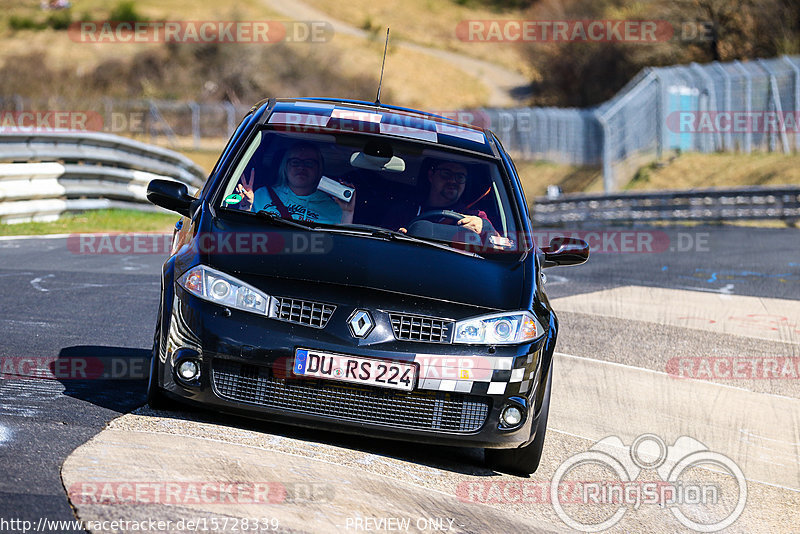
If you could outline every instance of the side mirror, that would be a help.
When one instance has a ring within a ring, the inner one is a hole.
[[[192,203],[195,199],[189,195],[188,188],[185,184],[175,181],[169,180],[155,179],[148,184],[146,196],[151,203],[180,214],[189,217]]]
[[[581,239],[566,237],[555,237],[550,242],[549,246],[540,248],[544,253],[544,261],[542,265],[543,268],[558,266],[578,265],[587,262],[589,255],[589,246],[587,242]]]

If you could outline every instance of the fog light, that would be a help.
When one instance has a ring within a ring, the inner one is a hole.
[[[523,416],[522,411],[518,407],[514,406],[506,406],[501,415],[501,421],[505,426],[510,427],[514,427],[520,424],[522,420]]]
[[[200,369],[196,361],[192,360],[185,360],[179,364],[177,372],[180,378],[187,381],[191,381],[196,379],[199,375]]]

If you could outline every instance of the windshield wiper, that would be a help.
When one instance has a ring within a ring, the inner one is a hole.
[[[413,243],[432,247],[473,257],[483,258],[479,254],[470,252],[446,245],[446,244],[417,237],[405,233],[371,225],[353,224],[346,224],[344,225],[337,225],[334,230],[340,229],[349,233],[354,233],[353,230],[360,230],[359,234],[364,234],[389,240],[395,240]]]
[[[275,224],[308,230],[316,230],[317,228],[307,223],[303,223],[290,219],[286,219],[262,209],[255,214]]]

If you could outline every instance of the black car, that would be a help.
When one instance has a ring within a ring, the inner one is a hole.
[[[539,249],[532,240],[528,207],[512,161],[492,132],[419,111],[366,102],[325,99],[271,99],[255,105],[236,130],[202,190],[190,196],[185,184],[153,179],[148,188],[149,201],[183,215],[176,227],[171,257],[165,262],[148,391],[149,405],[161,409],[181,402],[298,425],[417,442],[486,448],[487,465],[506,472],[531,473],[538,467],[546,428],[551,382],[551,362],[559,326],[544,292],[541,268],[585,262],[589,249],[584,241],[562,237]]]

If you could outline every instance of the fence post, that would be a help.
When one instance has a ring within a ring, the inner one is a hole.
[[[725,69],[718,61],[713,63],[724,79],[725,94],[724,99],[725,110],[728,114],[732,112],[732,104],[731,100],[732,96],[731,78]],[[723,149],[727,151],[732,149],[732,144],[731,129],[734,127],[732,125],[725,133],[723,140]]]
[[[794,110],[793,108],[795,126],[798,122],[800,118],[800,68],[791,60],[789,56],[784,55],[782,58],[786,63],[788,63],[794,72]],[[795,147],[796,150],[800,150],[800,131],[796,130],[794,133]]]
[[[697,73],[698,76],[703,79],[705,87],[705,91],[701,92],[701,102],[703,92],[708,95],[707,98],[707,106],[706,110],[710,113],[719,111],[714,90],[713,80],[699,64],[692,62],[691,67],[692,71]],[[708,149],[708,145],[704,142],[704,147],[706,152],[712,152],[718,149],[722,144],[722,137],[720,132],[716,131],[712,133],[716,141],[711,148],[711,150]]]
[[[103,124],[103,130],[109,132],[115,133],[114,130],[116,127],[114,119],[113,104],[113,100],[109,97],[103,97],[103,104],[104,113]],[[136,134],[131,127],[129,121],[130,117],[126,117],[126,125],[130,135]]]
[[[597,112],[595,116],[601,127],[602,135],[602,141],[601,148],[603,172],[603,179],[604,193],[608,194],[615,190],[611,164],[610,143],[610,139],[608,125],[601,113]]]
[[[157,110],[153,101],[149,99],[148,103],[149,111],[149,115],[148,113],[150,119],[147,130],[148,130],[150,140],[151,144],[154,140],[153,125],[157,123],[159,114]]]
[[[745,101],[745,111],[747,116],[750,117],[752,109],[752,79],[749,72],[747,70],[737,59],[733,63],[742,73],[746,80]],[[752,150],[752,128],[747,128],[745,135],[745,153],[749,154]]]
[[[784,153],[789,153],[789,149],[788,138],[785,129],[783,119],[782,105],[780,99],[780,95],[776,77],[769,64],[760,58],[756,60],[760,67],[768,73],[770,86],[769,94],[779,119],[778,123],[780,136],[783,150]],[[770,148],[773,149],[775,144],[775,132],[770,132]]]
[[[188,104],[190,109],[191,109],[192,117],[191,121],[192,125],[192,129],[193,145],[195,149],[199,148],[200,128],[200,108],[197,102],[191,100]]]
[[[666,120],[664,96],[665,86],[664,88],[664,83],[657,71],[654,71],[655,82],[657,87],[656,108],[657,125],[656,126],[656,157],[657,161],[662,161],[665,135],[664,128],[666,128]]]
[[[223,106],[226,111],[227,119],[227,125],[228,133],[227,137],[230,138],[233,134],[235,130],[235,122],[236,110],[234,105],[231,102],[227,101],[223,102]]]

